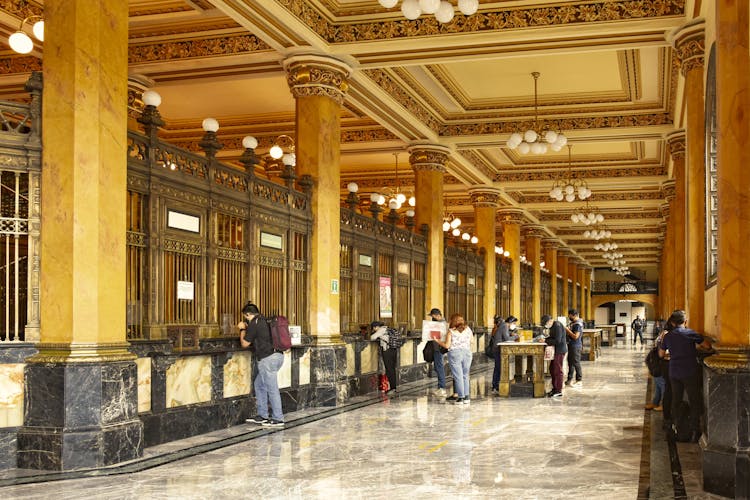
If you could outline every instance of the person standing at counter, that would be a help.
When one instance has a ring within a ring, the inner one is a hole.
[[[398,349],[394,347],[391,341],[388,329],[384,323],[376,320],[371,323],[372,332],[370,340],[379,340],[382,356],[387,378],[389,383],[389,389],[385,394],[391,395],[397,392],[397,381],[396,366]]]
[[[568,355],[567,353],[568,367],[567,379],[564,385],[578,388],[581,387],[582,381],[581,354],[582,349],[583,323],[576,309],[569,309],[568,314],[568,318],[570,322],[570,327],[566,327],[567,343]],[[574,384],[572,381],[574,370],[576,379]]]
[[[545,329],[549,330],[549,336],[544,339],[545,344],[555,347],[554,357],[550,364],[550,371],[553,385],[553,389],[547,395],[552,398],[558,398],[562,397],[563,378],[562,366],[563,360],[567,352],[566,332],[564,326],[559,321],[555,320],[549,315],[544,315],[541,322]]]
[[[501,342],[518,341],[519,337],[515,332],[517,328],[517,318],[511,315],[507,317],[504,322],[501,316],[495,316],[495,323],[494,334],[491,340],[494,350],[494,368],[492,380],[492,393],[499,394],[499,385],[501,365],[501,361],[500,352],[498,347]]]
[[[473,356],[471,350],[471,346],[473,335],[471,328],[467,326],[462,316],[458,313],[452,315],[449,324],[449,328],[445,342],[437,340],[438,345],[448,349],[448,358],[457,394],[454,403],[458,405],[468,405],[470,401],[469,373]],[[448,400],[453,402],[452,395]]]
[[[444,359],[443,357],[444,353],[436,342],[432,341],[434,343],[433,358],[433,365],[438,381],[438,387],[434,394],[439,397],[446,397],[446,387],[445,374]],[[432,308],[430,311],[431,320],[439,322],[446,323],[439,308]]]

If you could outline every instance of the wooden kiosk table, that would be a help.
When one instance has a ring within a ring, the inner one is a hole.
[[[601,329],[601,345],[606,346],[614,346],[616,337],[616,325],[603,325],[595,327]]]
[[[533,397],[540,398],[545,396],[544,369],[544,352],[546,344],[542,342],[505,342],[498,344],[500,352],[501,364],[501,370],[499,386],[499,395],[505,397],[510,397],[511,390],[510,369],[511,363],[515,360],[516,356],[530,357],[531,361],[530,366],[526,368],[531,370],[531,381],[533,385]]]
[[[601,355],[601,344],[602,330],[598,327],[593,329],[584,329],[582,342],[581,359],[589,361],[595,361],[597,357]]]

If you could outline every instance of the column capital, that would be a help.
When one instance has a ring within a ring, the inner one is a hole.
[[[542,246],[545,250],[549,249],[553,250],[557,250],[561,244],[560,240],[559,240],[555,238],[543,238],[541,242]]]
[[[670,212],[670,207],[669,203],[665,203],[660,206],[660,208],[661,214],[665,221],[665,222],[669,220]]]
[[[705,23],[703,19],[696,19],[676,29],[670,34],[671,42],[675,50],[678,62],[683,76],[693,69],[703,70],[705,54]]]
[[[675,180],[671,179],[666,181],[662,185],[662,192],[667,203],[671,202],[674,198],[676,193],[676,184]]]
[[[348,79],[352,72],[351,67],[342,61],[334,58],[312,54],[302,54],[289,57],[282,62],[283,66],[287,74],[287,82],[292,93],[295,98],[310,96],[322,96],[329,97],[341,106],[348,88]]]
[[[573,256],[573,254],[571,250],[565,247],[561,247],[563,248],[558,248],[558,249],[557,253],[558,257],[569,258]]]
[[[538,225],[527,225],[523,227],[523,233],[525,237],[530,238],[538,238],[540,239],[547,234],[545,230],[544,226]]]
[[[514,208],[503,208],[498,211],[498,221],[505,224],[508,223],[522,225],[526,220],[524,211],[520,209]]]
[[[686,146],[686,135],[684,129],[680,129],[667,135],[665,138],[667,142],[672,160],[675,161],[685,158]]]
[[[486,186],[482,186],[469,189],[469,193],[473,207],[485,207],[498,208],[501,197],[501,191],[497,188]]]
[[[445,174],[446,169],[445,167],[451,150],[447,147],[439,145],[425,144],[411,145],[407,150],[410,154],[409,161],[414,171],[437,171]]]

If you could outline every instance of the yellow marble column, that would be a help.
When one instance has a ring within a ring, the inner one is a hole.
[[[425,298],[428,308],[436,307],[444,311],[444,235],[442,229],[443,215],[443,189],[445,166],[450,150],[445,147],[437,145],[415,145],[408,149],[410,155],[409,159],[411,166],[415,173],[415,195],[416,199],[415,214],[415,222],[418,230],[425,224],[429,229],[427,235],[428,265],[426,280],[426,289]]]
[[[539,324],[541,320],[541,276],[540,272],[541,252],[541,238],[545,233],[543,227],[531,225],[524,227],[527,261],[531,263],[532,269],[533,284],[532,289],[533,300],[532,305],[533,324]],[[523,319],[528,320],[528,318]]]
[[[747,169],[750,164],[750,150],[746,141],[750,134],[750,73],[746,70],[750,64],[748,52],[748,3],[719,0],[717,4],[717,32],[716,53],[718,141],[717,145],[719,218],[718,235],[718,336],[722,345],[747,347],[750,341],[750,283],[748,279],[747,264],[750,260],[750,246],[746,244],[750,239],[750,205],[747,201]]]
[[[340,117],[342,104],[348,87],[347,79],[351,71],[347,65],[336,59],[314,55],[297,55],[283,61],[288,83],[296,102],[296,167],[298,176],[309,175],[313,183],[311,206],[314,222],[310,244],[311,252],[309,294],[307,298],[311,334],[317,345],[340,344],[340,296],[333,291],[339,288],[331,285],[340,280],[340,264],[338,259],[331,259],[331,252],[338,254],[340,242]]]
[[[659,255],[658,259],[659,273],[659,291],[658,295],[659,301],[659,318],[664,319],[668,318],[667,310],[668,308],[666,295],[667,291],[666,254],[666,224],[663,220],[659,225],[660,230],[662,234],[658,237],[659,247]]]
[[[576,291],[576,284],[578,281],[578,276],[577,272],[578,268],[578,258],[576,257],[569,258],[568,271],[568,276],[572,282],[572,296],[570,293],[568,298],[569,302],[568,309],[573,308],[579,309],[578,301],[579,295]],[[565,312],[567,313],[567,309]]]
[[[43,113],[43,153],[41,209],[41,343],[37,345],[40,353],[29,360],[73,360],[89,361],[102,355],[109,359],[135,359],[127,350],[125,322],[126,214],[125,208],[126,184],[127,65],[127,6],[119,0],[98,1],[98,15],[91,15],[89,2],[82,0],[55,0],[45,3],[45,42]]]
[[[673,177],[675,184],[674,197],[670,212],[673,235],[673,244],[672,251],[674,260],[673,289],[673,309],[685,309],[687,300],[686,285],[687,261],[687,249],[686,242],[688,231],[686,224],[687,219],[686,200],[685,161],[685,131],[678,131],[668,136],[667,141],[673,164]]]
[[[557,259],[558,261],[557,254],[558,241],[554,239],[543,239],[542,244],[544,251],[544,259],[546,268],[550,271],[550,276],[551,289],[550,298],[550,311],[543,311],[542,314],[548,314],[554,317],[558,316],[557,309],[557,279],[558,270]]]
[[[563,311],[557,311],[558,315],[563,316],[567,314],[570,307],[570,304],[568,294],[568,262],[569,250],[565,248],[557,250],[557,266],[558,272],[563,283],[562,290],[562,303]]]
[[[703,332],[705,320],[704,312],[705,288],[705,184],[705,113],[704,90],[704,59],[705,45],[704,36],[705,24],[703,20],[696,20],[678,29],[673,35],[673,44],[680,62],[681,72],[685,80],[686,122],[686,186],[687,212],[685,241],[687,245],[686,282],[687,299],[686,310],[692,328]]]
[[[577,309],[579,310],[580,317],[586,320],[590,319],[586,315],[585,305],[586,303],[586,294],[587,286],[585,280],[585,267],[582,265],[578,265],[578,280],[580,284],[579,297],[578,305]]]
[[[675,236],[674,223],[673,219],[671,215],[673,202],[675,195],[675,186],[674,181],[670,180],[663,183],[662,190],[665,197],[666,203],[661,205],[661,212],[665,222],[665,233],[663,258],[663,263],[665,267],[665,273],[664,277],[665,283],[664,295],[665,299],[664,305],[666,306],[665,313],[667,318],[675,308],[675,294],[674,290],[676,284],[674,275],[675,271],[675,254],[674,250],[675,246],[674,241]]]
[[[586,315],[586,319],[593,322],[594,318],[591,303],[592,281],[592,277],[593,269],[590,267],[586,267],[584,274],[584,281],[586,284],[586,294],[585,311],[582,313]]]
[[[496,213],[500,198],[500,190],[492,187],[473,187],[469,192],[475,212],[475,234],[478,239],[478,247],[484,250],[484,272],[483,297],[484,325],[493,325],[494,314],[496,313],[495,303],[496,267],[496,254],[494,250],[496,238]]]
[[[504,249],[510,252],[512,281],[511,292],[511,300],[510,313],[522,320],[521,315],[521,294],[520,259],[521,255],[520,238],[520,233],[521,225],[524,221],[523,211],[519,209],[502,209],[499,213],[499,219],[503,224]]]

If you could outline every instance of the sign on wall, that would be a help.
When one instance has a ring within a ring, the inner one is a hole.
[[[379,292],[380,314],[380,318],[393,318],[392,308],[391,285],[391,277],[379,276]]]
[[[167,226],[171,228],[178,229],[195,233],[200,233],[200,217],[187,214],[169,209],[167,220]]]

